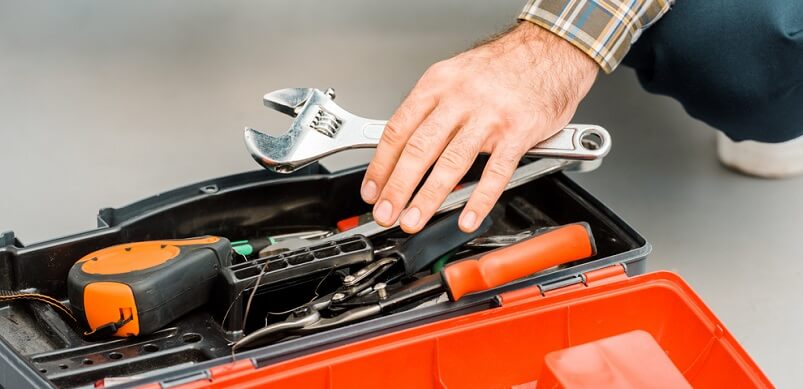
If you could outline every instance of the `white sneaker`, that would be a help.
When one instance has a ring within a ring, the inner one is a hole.
[[[735,142],[719,131],[717,137],[717,149],[719,160],[726,166],[743,174],[764,178],[785,178],[803,173],[803,136],[786,142],[778,143],[764,143],[752,141]]]

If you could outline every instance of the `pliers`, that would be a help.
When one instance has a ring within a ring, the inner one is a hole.
[[[350,324],[407,306],[413,303],[446,293],[450,301],[456,301],[467,294],[490,289],[561,264],[593,256],[597,253],[593,236],[587,223],[581,222],[550,229],[509,246],[497,249],[449,264],[439,273],[428,275],[408,283],[389,288],[388,285],[402,279],[403,275],[395,275],[390,271],[401,259],[397,256],[389,256],[372,263],[343,281],[342,285],[335,291],[294,310],[284,321],[272,324],[255,331],[235,343],[232,349],[237,350],[283,339],[292,336],[301,336]]]

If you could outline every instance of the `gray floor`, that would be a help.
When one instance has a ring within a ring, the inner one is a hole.
[[[387,117],[428,64],[451,55],[511,22],[524,0],[485,2],[448,1],[426,2],[294,1],[292,5],[276,2],[70,2],[4,1],[0,3],[0,159],[3,173],[0,196],[0,230],[13,229],[24,242],[34,242],[94,227],[94,215],[101,206],[120,206],[143,197],[198,180],[257,168],[243,147],[240,130],[246,125],[281,132],[289,121],[260,106],[263,92],[287,86],[337,87],[340,102],[366,116]],[[631,71],[624,69],[601,79],[577,114],[576,121],[602,124],[615,135],[614,150],[600,170],[576,178],[644,234],[655,246],[650,265],[653,270],[668,269],[680,273],[714,310],[776,384],[783,387],[803,383],[798,353],[803,347],[803,324],[800,241],[803,222],[803,179],[769,181],[746,178],[723,169],[715,160],[712,129],[686,116],[677,103],[641,92]],[[332,168],[368,160],[369,152],[341,155],[326,162]]]

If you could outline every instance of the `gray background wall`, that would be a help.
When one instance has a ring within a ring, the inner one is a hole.
[[[245,124],[278,132],[286,128],[288,120],[262,107],[262,93],[286,86],[336,87],[341,104],[369,117],[387,118],[428,64],[449,57],[512,22],[524,0],[427,2],[311,1],[277,2],[215,1],[130,2],[76,1],[69,3],[2,0],[0,6],[0,162],[4,176],[0,189],[0,230],[13,229],[24,242],[33,242],[92,228],[98,207],[120,206],[149,195],[203,179],[258,168],[242,146],[241,131]],[[651,270],[668,269],[680,273],[714,310],[776,384],[787,387],[803,381],[798,352],[803,347],[802,258],[800,245],[803,217],[803,178],[775,181],[746,178],[723,169],[715,159],[713,130],[685,115],[676,102],[641,91],[630,69],[621,69],[611,76],[602,76],[574,121],[602,124],[613,133],[615,148],[598,172],[575,177],[644,234],[656,246],[650,261]],[[367,161],[371,153],[357,152],[330,158],[326,165],[336,168]]]

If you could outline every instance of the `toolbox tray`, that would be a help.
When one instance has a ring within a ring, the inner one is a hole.
[[[361,201],[358,193],[365,166],[331,173],[317,163],[291,175],[282,175],[263,170],[218,178],[157,195],[121,208],[105,208],[99,212],[97,229],[62,238],[25,246],[10,232],[0,235],[0,290],[32,290],[66,300],[66,276],[73,263],[88,253],[112,245],[135,241],[182,238],[210,234],[236,239],[330,226],[344,218],[370,211],[370,206]],[[197,310],[157,333],[144,337],[87,343],[49,307],[23,303],[0,304],[0,368],[4,372],[0,385],[7,387],[77,386],[90,384],[103,377],[132,375],[142,378],[128,383],[132,385],[158,380],[170,385],[206,375],[210,368],[232,361],[221,335],[221,330],[209,312]],[[650,247],[646,240],[600,202],[563,174],[558,172],[506,192],[500,202],[504,207],[518,197],[523,198],[540,210],[532,217],[547,219],[559,224],[587,221],[596,237],[598,253],[595,257],[511,283],[494,290],[467,296],[457,302],[443,302],[424,308],[400,312],[340,328],[278,343],[237,354],[236,359],[245,359],[262,366],[364,339],[499,306],[499,293],[535,285],[541,293],[586,281],[584,273],[619,263],[629,275],[643,274]],[[494,233],[503,233],[522,228],[521,221],[506,217],[494,222]],[[484,162],[480,159],[466,176],[466,181],[478,179]]]

